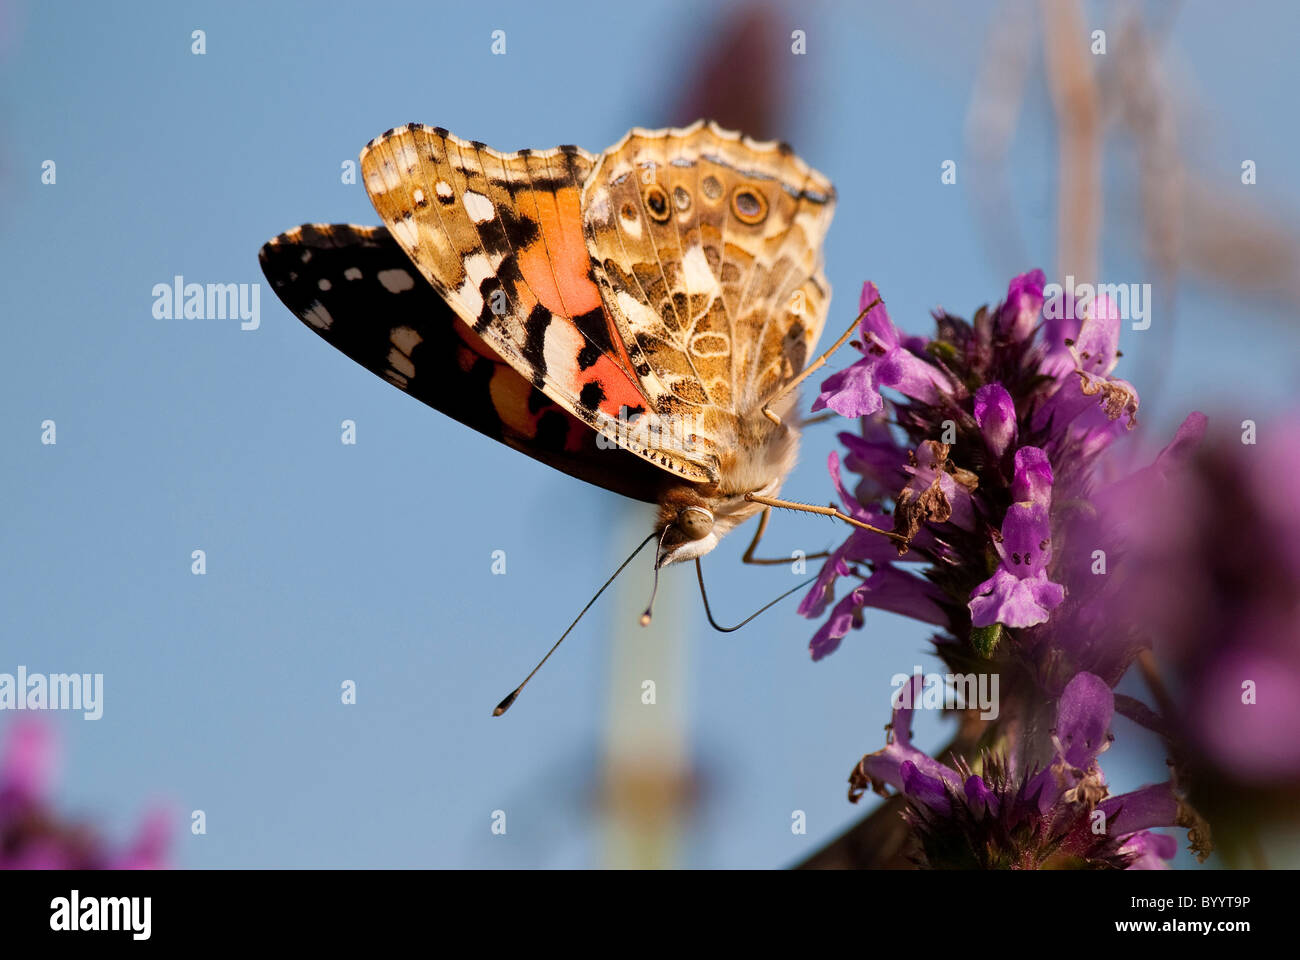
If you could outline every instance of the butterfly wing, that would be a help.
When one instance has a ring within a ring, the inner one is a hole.
[[[355,361],[417,399],[484,434],[574,476],[635,499],[655,503],[666,474],[619,448],[600,449],[595,431],[543,394],[472,332],[447,303],[418,273],[402,249],[383,227],[316,224],[295,228],[267,242],[258,255],[265,276],[286,306],[321,337]]]
[[[635,369],[646,371],[639,384],[653,408],[662,415],[691,413],[703,416],[720,458],[745,445],[746,428],[765,402],[804,368],[824,324],[830,289],[823,272],[822,243],[833,212],[835,192],[827,179],[807,166],[784,144],[758,142],[700,121],[688,128],[653,131],[635,129],[598,159],[583,188],[584,225],[595,274]]]
[[[463,141],[438,128],[410,125],[390,131],[370,143],[361,154],[362,175],[372,202],[403,251],[460,318],[494,352],[566,412],[662,470],[696,483],[717,479],[716,461],[678,446],[670,449],[642,437],[672,436],[643,393],[636,370],[595,283],[582,226],[581,187],[595,159],[576,147],[502,154],[481,144]],[[621,413],[636,421],[638,432],[610,429]]]

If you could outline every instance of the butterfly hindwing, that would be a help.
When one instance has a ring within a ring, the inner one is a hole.
[[[830,291],[822,270],[821,244],[833,212],[834,192],[828,180],[801,162],[784,144],[760,143],[702,122],[685,129],[650,131],[635,129],[598,158],[582,194],[588,248],[608,306],[633,361],[646,371],[640,386],[657,412],[665,415],[689,411],[704,417],[705,435],[714,442],[720,459],[743,442],[746,422],[806,364],[824,322]]]
[[[400,246],[383,227],[309,224],[286,232],[265,244],[259,255],[262,269],[277,295],[303,322],[341,352],[412,396],[480,432],[574,476],[638,500],[655,502],[665,474],[623,450],[600,448],[593,429],[546,396],[474,334],[438,292],[423,279]]]
[[[378,212],[405,254],[466,325],[530,383],[574,417],[661,469],[693,482],[716,480],[716,464],[707,456],[643,439],[671,434],[657,425],[659,414],[647,401],[638,372],[595,282],[582,223],[581,189],[595,158],[576,147],[502,154],[476,142],[463,141],[438,128],[411,125],[393,130],[369,144],[360,158],[365,185]],[[637,431],[611,429],[621,416],[637,425]]]

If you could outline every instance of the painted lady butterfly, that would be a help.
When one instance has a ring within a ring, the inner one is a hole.
[[[823,326],[831,291],[823,273],[822,242],[833,212],[834,188],[783,144],[758,142],[702,121],[684,129],[634,130],[599,156],[573,146],[506,154],[422,124],[397,128],[370,142],[360,155],[364,184],[385,227],[304,225],[271,240],[260,253],[262,268],[285,305],[332,345],[419,400],[549,465],[627,497],[659,504],[657,568],[705,554],[732,528],[771,506],[796,458],[795,389]]]

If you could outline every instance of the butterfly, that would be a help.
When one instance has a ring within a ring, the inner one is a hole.
[[[269,241],[259,253],[263,271],[280,299],[318,335],[400,389],[472,428],[579,479],[660,508],[652,537],[659,540],[655,569],[706,554],[733,528],[772,506],[798,455],[797,387],[825,322],[831,291],[824,274],[823,242],[836,203],[834,187],[783,143],[762,142],[702,121],[682,129],[634,130],[599,155],[571,146],[507,153],[416,123],[393,129],[368,143],[359,157],[363,182],[383,226],[304,224]]]

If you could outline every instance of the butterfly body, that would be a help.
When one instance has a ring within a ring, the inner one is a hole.
[[[763,507],[745,495],[775,496],[797,458],[796,394],[785,389],[807,363],[823,324],[831,291],[822,272],[821,244],[835,204],[832,185],[780,143],[760,143],[702,122],[683,129],[635,130],[598,156],[571,146],[506,154],[422,124],[396,128],[368,144],[361,154],[362,179],[385,227],[312,226],[290,231],[263,247],[262,266],[282,300],[325,339],[405,391],[527,454],[615,492],[658,504],[662,565],[699,556]]]

